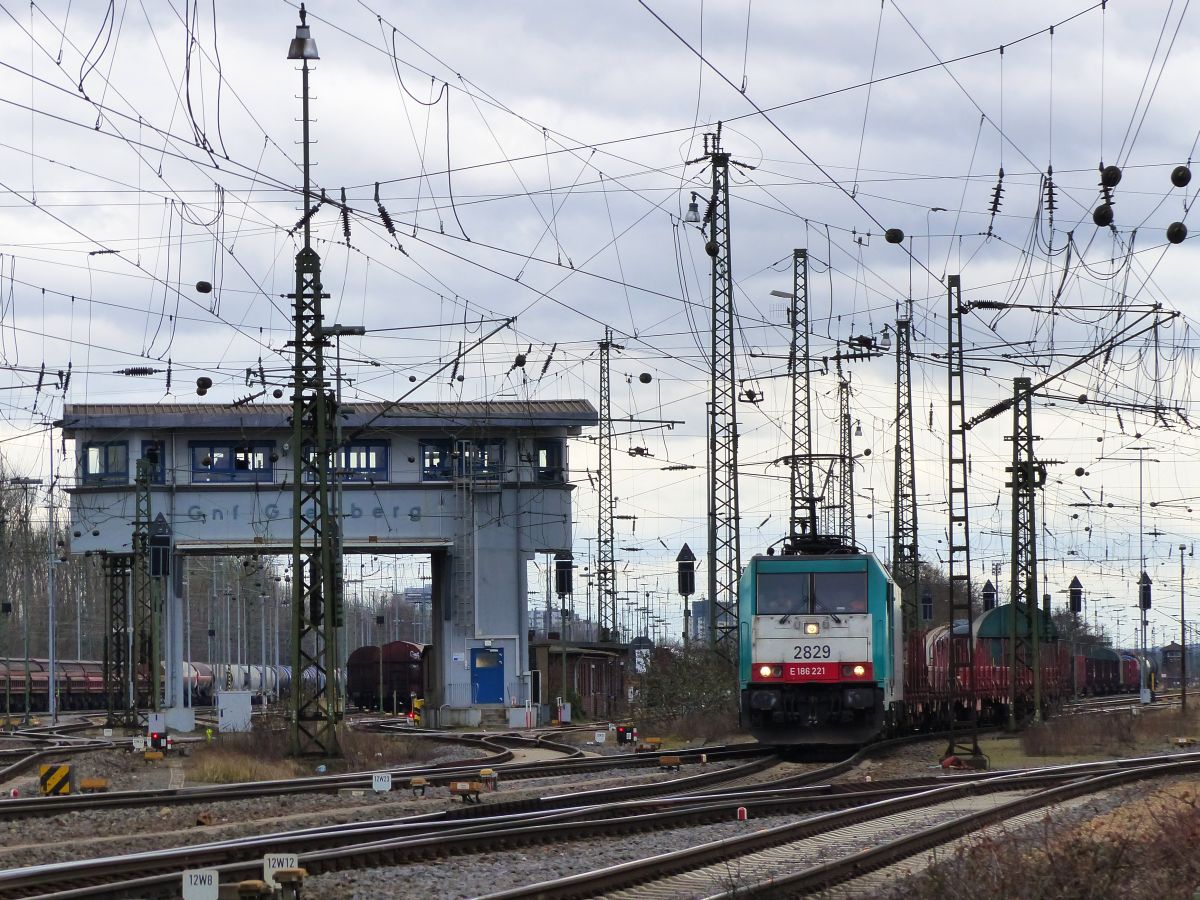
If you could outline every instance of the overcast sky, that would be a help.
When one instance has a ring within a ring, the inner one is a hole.
[[[1166,245],[1165,228],[1185,216],[1196,187],[1172,188],[1169,173],[1193,155],[1200,123],[1193,100],[1199,24],[1182,5],[1163,2],[857,2],[369,3],[313,2],[308,17],[322,57],[312,74],[315,186],[351,206],[349,242],[336,206],[325,205],[313,220],[332,322],[364,325],[374,333],[343,342],[352,398],[394,399],[501,317],[517,319],[461,365],[462,383],[434,377],[414,399],[587,397],[596,403],[597,344],[610,324],[626,350],[614,359],[614,406],[620,415],[680,421],[673,429],[619,439],[615,461],[621,521],[617,540],[642,590],[670,592],[679,545],[704,553],[704,403],[707,396],[708,262],[698,230],[680,222],[693,190],[708,196],[702,137],[723,120],[722,144],[738,161],[731,197],[740,373],[766,401],[740,406],[744,556],[777,541],[786,527],[786,429],[789,391],[781,378],[788,326],[772,289],[789,289],[792,248],[812,254],[813,353],[828,357],[854,335],[879,332],[912,300],[919,355],[914,377],[922,556],[945,557],[945,274],[961,272],[965,297],[1040,308],[976,312],[968,320],[972,415],[1011,394],[1013,377],[1052,375],[1156,305],[1183,314],[1168,326],[1052,383],[1034,413],[1041,457],[1051,459],[1042,542],[1051,593],[1079,574],[1101,614],[1129,629],[1138,554],[1138,438],[1147,446],[1144,497],[1147,565],[1161,590],[1153,619],[1165,636],[1178,587],[1177,543],[1191,544],[1198,528],[1187,504],[1149,506],[1199,495],[1192,390],[1195,249]],[[0,4],[0,352],[8,373],[2,398],[6,457],[21,475],[47,472],[46,423],[68,402],[195,400],[196,377],[215,380],[207,402],[244,397],[247,365],[286,381],[289,301],[299,202],[299,74],[285,56],[298,16],[292,3],[120,2]],[[874,451],[858,471],[858,539],[884,553],[890,528],[895,362],[892,356],[851,366],[858,448]],[[971,432],[974,574],[1008,556],[1007,415]],[[580,442],[571,452],[577,480],[577,557],[595,533],[594,447]],[[814,378],[818,451],[836,450],[834,375]],[[1116,232],[1092,224],[1100,162],[1124,168],[1114,199]],[[1051,225],[1042,178],[1053,166],[1056,207]],[[397,234],[386,231],[374,200],[376,182]],[[39,380],[41,369],[73,372],[65,396],[54,376]],[[131,365],[163,370],[140,378],[112,374]],[[526,370],[511,371],[515,353],[533,347]],[[889,226],[905,231],[901,246],[881,239]],[[1086,393],[1091,403],[1050,403]]]

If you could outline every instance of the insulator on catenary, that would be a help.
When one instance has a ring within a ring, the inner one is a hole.
[[[1052,166],[1048,166],[1046,176],[1046,197],[1045,206],[1047,211],[1050,228],[1053,229],[1053,223],[1055,210],[1057,205],[1056,201],[1055,186],[1053,179],[1053,170]]]
[[[1003,192],[1003,187],[1004,171],[1002,167],[998,170],[998,180],[993,192],[990,210],[990,218],[987,231],[987,237],[992,236],[994,220],[1001,207]]]
[[[145,376],[163,373],[163,370],[149,367],[127,367],[127,368],[116,370],[114,374],[130,376]]]
[[[557,343],[554,343],[546,359],[543,364],[539,377],[541,377],[545,375],[551,363],[552,359],[557,347]]]
[[[350,225],[349,212],[347,204],[345,188],[343,187],[340,193],[342,226],[345,240],[349,244],[351,234]]]
[[[396,230],[393,222],[387,210],[381,203],[379,193],[379,183],[375,182],[375,193],[374,197],[379,213],[382,222],[387,231],[394,237],[396,236]]]
[[[69,387],[72,370],[72,363],[68,361],[68,365],[63,379],[62,390],[65,394]]]
[[[993,194],[990,211],[991,215],[995,216],[1000,210],[1003,193],[1003,189],[1004,169],[1000,168],[998,174],[998,179],[997,184],[994,189]]]

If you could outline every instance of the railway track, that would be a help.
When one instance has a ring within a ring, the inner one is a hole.
[[[971,773],[937,786],[889,785],[855,793],[861,802],[845,810],[814,815],[794,823],[568,877],[486,895],[482,900],[563,900],[580,897],[626,900],[661,897],[702,896],[707,898],[794,897],[829,888],[958,839],[974,831],[1058,803],[1140,780],[1200,771],[1200,754],[1057,767],[1024,773]]]
[[[481,767],[494,768],[505,780],[528,779],[627,767],[640,768],[657,766],[657,754],[627,754],[586,758],[578,748],[541,738],[528,738],[515,734],[451,735],[429,732],[430,738],[467,744],[489,751],[487,756],[432,765],[391,768],[351,773],[204,787],[133,790],[105,793],[0,800],[0,822],[32,816],[51,816],[73,811],[219,802],[249,798],[311,793],[335,793],[342,789],[370,789],[375,772],[388,772],[396,782],[421,775],[431,787],[477,776]],[[742,758],[770,757],[770,749],[749,743],[678,752],[685,762],[694,762],[703,754],[713,761]],[[512,748],[532,747],[556,750],[568,758],[514,764]],[[47,753],[69,752],[58,748]],[[98,746],[113,746],[110,741]]]
[[[776,764],[775,756],[762,756],[763,747],[739,745],[724,750],[740,753],[757,752],[760,757],[730,768],[689,775],[657,783],[560,793],[455,808],[430,814],[302,830],[147,853],[0,872],[0,897],[32,896],[54,891],[58,896],[88,896],[100,886],[118,884],[121,891],[157,892],[166,897],[176,888],[180,868],[210,865],[219,869],[223,880],[251,876],[265,852],[298,852],[319,871],[386,865],[438,856],[612,834],[623,834],[729,819],[733,808],[747,804],[759,814],[782,811],[806,813],[847,805],[887,791],[913,792],[929,785],[927,780],[866,786],[866,790],[826,782],[863,758],[912,740],[906,739],[868,748],[835,763],[749,790],[727,786]],[[562,773],[572,767],[611,767],[618,757],[561,760],[554,766],[525,766],[526,771]],[[627,760],[640,765],[657,764],[657,756],[645,755]]]
[[[532,827],[542,842],[556,839],[575,822],[599,811],[614,823],[631,821],[660,802],[657,796],[685,790],[699,790],[774,763],[769,755],[728,768],[651,784],[495,802],[477,806],[464,805],[437,812],[406,817],[315,828],[114,857],[0,871],[0,898],[51,895],[65,897],[134,892],[139,896],[177,896],[180,869],[201,866],[218,868],[223,876],[248,877],[261,869],[261,858],[265,852],[337,852],[339,848],[357,848],[357,852],[386,853],[389,847],[413,859],[445,854],[443,848],[452,848],[454,852],[474,852],[485,848],[492,840],[515,840],[524,827]],[[584,834],[594,826],[574,824]],[[345,858],[358,859],[350,849]]]
[[[1200,753],[1182,757],[1108,762],[1004,773],[974,773],[881,783],[772,788],[735,795],[694,790],[655,798],[627,799],[636,789],[617,790],[542,798],[536,809],[498,804],[368,824],[358,823],[100,860],[0,872],[0,897],[168,896],[177,891],[180,869],[209,865],[219,870],[222,882],[254,877],[266,852],[295,852],[310,874],[410,863],[426,859],[573,841],[728,820],[736,805],[748,806],[756,817],[775,814],[802,815],[800,822],[675,853],[495,895],[493,900],[527,897],[588,897],[630,888],[637,892],[628,896],[679,895],[680,882],[657,884],[663,878],[763,853],[767,856],[740,869],[738,890],[745,891],[746,878],[765,880],[773,859],[795,858],[793,851],[776,849],[849,828],[840,835],[859,849],[867,841],[862,823],[872,823],[873,833],[904,834],[934,815],[939,827],[958,821],[957,835],[983,826],[982,815],[1004,809],[1013,815],[1065,797],[1142,778],[1200,769]],[[826,880],[858,873],[858,859],[840,875],[823,870]],[[870,857],[882,866],[900,857],[897,852]],[[929,846],[897,839],[885,842],[902,848]]]

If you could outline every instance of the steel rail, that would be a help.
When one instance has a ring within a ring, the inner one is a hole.
[[[966,795],[1029,788],[1033,783],[1016,774],[986,779],[966,778],[962,782],[876,800],[849,810],[820,815],[801,821],[601,869],[488,895],[479,900],[555,900],[598,896],[609,891],[621,890],[806,839],[877,818],[929,806]],[[1047,777],[1066,782],[1000,805],[991,810],[973,813],[859,853],[793,874],[778,876],[707,898],[794,896],[831,886],[902,859],[998,821],[1065,800],[1138,780],[1200,770],[1200,754],[1187,759],[1136,764],[1089,776],[1076,766],[1059,767]],[[319,860],[303,862],[321,872]]]

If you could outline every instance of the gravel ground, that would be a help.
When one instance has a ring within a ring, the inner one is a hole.
[[[323,794],[308,794],[233,801],[152,807],[141,811],[119,810],[94,810],[0,824],[0,868],[14,868],[32,864],[135,852],[315,826],[393,818],[433,812],[461,804],[443,788],[433,788],[425,798],[412,798],[407,792],[395,791],[384,799],[371,796],[355,799]],[[680,776],[653,768],[631,772],[619,769],[603,772],[570,775],[567,781],[573,791],[662,781]],[[558,793],[565,789],[563,776],[505,782],[502,774],[498,792],[484,795],[484,806],[490,797],[501,800]],[[713,763],[708,770],[722,769],[733,763]],[[695,774],[699,769],[685,765],[682,775]]]
[[[461,900],[602,868],[802,820],[802,816],[770,816],[743,822],[730,822],[532,848],[350,872],[333,872],[305,880],[304,895],[309,900],[381,900],[401,895],[396,886],[400,884],[420,884],[422,893],[444,900]],[[900,900],[906,895],[902,879],[926,865],[925,859],[913,859],[881,871],[873,876],[830,892],[826,897]],[[1055,820],[1062,829],[1106,812],[1122,809],[1146,796],[1146,786],[1132,785],[1055,807]],[[1044,813],[1036,812],[1017,825],[1006,826],[1012,834],[1042,829],[1034,834],[1044,841]],[[912,815],[912,821],[927,826],[956,817],[961,813],[948,809]],[[920,774],[897,759],[893,771],[878,778]],[[820,849],[808,864],[817,864],[825,851]],[[931,857],[945,858],[947,847]],[[924,757],[918,755],[915,760],[924,766]],[[862,838],[850,838],[851,845]],[[722,889],[729,885],[713,884]],[[637,897],[635,889],[628,896]],[[682,900],[690,894],[677,895]]]
[[[0,825],[0,868],[153,849],[319,825],[398,817],[434,811],[458,804],[439,788],[420,800],[396,793],[386,798],[350,799],[327,795],[309,795],[154,808],[142,811],[95,811]],[[422,894],[442,898],[469,897],[686,847],[792,821],[796,817],[772,817],[631,836],[598,839],[585,843],[479,855],[363,871],[333,873],[308,879],[304,893],[307,898],[368,898],[398,897],[397,884],[421,884]],[[934,742],[901,747],[882,757],[872,759],[833,780],[855,782],[936,774],[942,745]],[[80,772],[130,781],[121,787],[165,787],[166,769],[145,770],[143,762],[122,751],[103,751],[78,757],[90,767]],[[614,770],[569,776],[570,787],[575,791],[678,777],[654,768],[635,771]],[[560,776],[502,783],[497,800],[560,792],[565,781]],[[1078,816],[1091,815],[1098,809],[1116,808],[1136,793],[1136,788],[1113,792],[1081,808]],[[763,781],[821,764],[785,763],[761,775]],[[590,753],[616,751],[614,745],[586,745],[587,734],[575,734]],[[737,764],[731,762],[710,764],[709,770]],[[683,776],[697,773],[697,767],[685,766]],[[450,756],[461,748],[447,748]],[[212,824],[197,824],[202,817]]]

